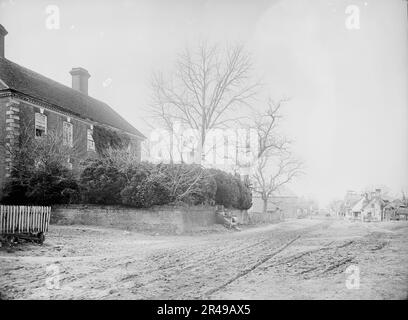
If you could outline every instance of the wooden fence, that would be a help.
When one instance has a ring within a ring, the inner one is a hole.
[[[0,205],[0,234],[34,233],[44,233],[48,231],[49,221],[50,221],[51,207],[39,206],[8,206]]]

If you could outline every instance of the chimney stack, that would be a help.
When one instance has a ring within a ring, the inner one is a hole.
[[[5,37],[8,33],[6,29],[0,23],[0,58],[5,58]]]
[[[78,68],[74,68],[69,72],[72,76],[72,88],[85,94],[88,95],[88,80],[90,77],[90,75],[87,70],[79,67]]]
[[[378,187],[375,191],[377,197],[380,198],[381,196],[381,189],[379,188]]]

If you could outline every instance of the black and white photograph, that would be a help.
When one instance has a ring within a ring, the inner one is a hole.
[[[118,300],[157,301],[146,319],[207,317],[216,320],[218,316],[241,317],[253,315],[258,300],[408,300],[408,0],[71,0],[0,0],[0,300]],[[190,307],[188,301],[202,302],[199,308]]]

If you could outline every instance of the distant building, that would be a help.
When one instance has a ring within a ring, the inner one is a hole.
[[[348,217],[352,216],[352,209],[355,204],[360,200],[362,196],[358,193],[352,190],[348,190],[343,200],[343,205],[339,207],[338,216],[343,217]]]
[[[406,201],[403,201],[399,199],[396,199],[386,204],[383,210],[383,219],[384,221],[395,220],[408,220],[408,206],[406,206]]]
[[[363,221],[383,221],[383,210],[387,204],[388,200],[383,199],[380,188],[375,190],[377,191],[369,193],[365,193],[361,199],[352,207],[351,212],[347,217],[354,219],[359,219]]]
[[[272,196],[268,200],[268,211],[273,212],[277,211],[281,211],[284,217],[290,218],[297,217],[307,215],[313,213],[317,208],[316,204],[313,201],[304,199],[298,196],[292,191],[289,188],[283,187]],[[249,211],[250,213],[261,212],[263,211],[263,201],[260,195],[254,192],[253,191],[252,200],[253,204]]]

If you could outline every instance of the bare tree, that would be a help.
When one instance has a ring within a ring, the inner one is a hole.
[[[408,206],[408,198],[405,191],[404,190],[404,189],[401,190],[402,193],[402,197],[401,197],[403,205],[406,206]]]
[[[204,43],[194,50],[186,49],[184,53],[180,54],[176,63],[176,71],[173,77],[165,80],[161,73],[154,74],[152,82],[153,94],[152,109],[155,117],[161,121],[165,128],[173,132],[173,125],[178,120],[182,125],[197,131],[198,147],[202,157],[202,151],[208,131],[212,129],[221,127],[229,122],[241,118],[232,116],[230,112],[238,107],[247,106],[255,95],[259,84],[250,80],[251,62],[249,56],[241,45],[222,49],[218,46],[209,46]]]
[[[175,201],[180,201],[187,200],[194,195],[202,192],[202,182],[208,174],[204,171],[202,167],[197,165],[188,166],[176,164],[170,164],[169,166],[165,166],[164,169],[167,177],[166,186],[167,190],[169,190],[170,197]]]
[[[5,145],[5,150],[12,160],[10,163],[10,170],[16,172],[20,171],[22,166],[46,167],[56,163],[68,165],[68,161],[74,153],[73,147],[66,146],[62,142],[62,133],[59,133],[59,130],[49,130],[46,135],[39,137],[34,136],[32,132],[32,128],[29,124],[25,126],[20,134],[18,143]]]
[[[253,183],[254,186],[253,191],[259,195],[263,201],[263,212],[266,213],[268,206],[268,199],[282,187],[291,181],[300,174],[302,173],[302,163],[293,156],[290,149],[291,142],[278,134],[277,129],[281,118],[280,109],[282,105],[288,99],[283,99],[277,102],[269,99],[267,103],[267,109],[262,113],[255,116],[254,122],[254,126],[257,131],[258,135],[259,148],[254,161],[252,173]]]

